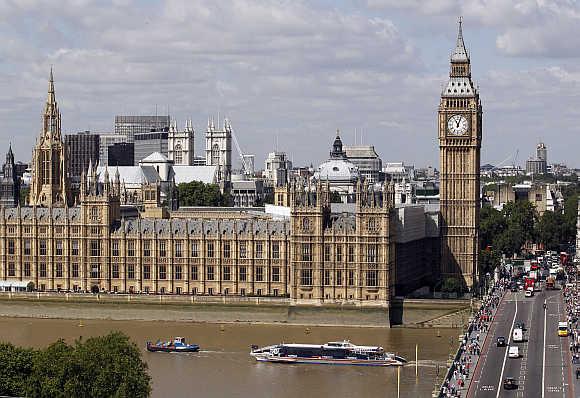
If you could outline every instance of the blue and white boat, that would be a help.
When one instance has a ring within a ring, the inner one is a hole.
[[[199,351],[199,346],[195,344],[187,344],[184,337],[176,337],[171,341],[165,341],[165,342],[158,340],[155,344],[148,341],[146,347],[148,351],[153,352],[195,352]]]

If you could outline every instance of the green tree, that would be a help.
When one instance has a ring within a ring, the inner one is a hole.
[[[480,251],[479,259],[480,269],[482,274],[488,273],[492,273],[495,268],[500,266],[501,257],[498,251],[492,249],[486,250],[488,249],[484,249]]]
[[[537,233],[538,242],[544,244],[546,249],[551,250],[558,250],[561,243],[568,241],[567,232],[567,226],[564,219],[564,215],[560,213],[555,213],[551,211],[545,211],[539,219],[537,225]]]
[[[523,201],[509,202],[504,205],[502,212],[506,220],[508,230],[517,228],[520,232],[524,243],[528,241],[534,241],[534,227],[537,217],[535,207],[531,202],[521,200]]]
[[[27,381],[32,372],[33,356],[33,351],[29,349],[18,348],[11,344],[3,343],[0,346],[0,396],[25,396],[27,391]]]
[[[119,332],[114,332],[105,336],[89,338],[85,341],[78,340],[71,346],[60,340],[43,349],[34,351],[15,347],[9,344],[0,344],[0,394],[4,395],[38,397],[147,397],[150,393],[150,377],[147,372],[147,364],[142,361],[139,349],[127,336]]]
[[[493,239],[507,229],[507,223],[502,213],[490,206],[485,206],[481,209],[480,216],[480,235],[481,249],[485,249],[490,246],[493,246]]]
[[[203,182],[195,181],[187,183],[182,183],[177,186],[178,190],[180,206],[229,206],[231,199],[229,193],[222,194],[218,185],[216,184],[204,184]]]

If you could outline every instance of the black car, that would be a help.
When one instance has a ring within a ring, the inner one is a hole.
[[[523,322],[516,322],[515,324],[515,328],[518,329],[518,328],[523,330],[527,330],[525,328],[525,323]]]
[[[517,285],[513,285],[510,287],[510,291],[513,292],[518,292],[518,288]]]
[[[505,337],[501,336],[497,338],[497,343],[496,341],[497,347],[505,347],[506,345],[506,341]]]
[[[519,388],[518,387],[517,381],[514,378],[510,377],[506,377],[503,381],[503,388],[507,390],[511,390]]]

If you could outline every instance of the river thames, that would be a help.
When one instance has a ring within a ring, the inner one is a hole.
[[[445,371],[445,361],[457,347],[459,329],[434,329],[330,327],[248,324],[202,324],[178,322],[83,320],[35,319],[27,318],[0,318],[0,341],[7,341],[20,346],[43,347],[61,338],[71,343],[75,338],[102,335],[116,329],[124,332],[140,347],[152,378],[153,397],[311,397],[397,397],[397,371],[396,367],[382,368],[349,366],[289,365],[258,363],[248,355],[252,343],[260,346],[284,342],[317,343],[347,339],[356,344],[379,345],[406,358],[411,363],[400,369],[400,397],[430,397],[439,368],[439,379]],[[184,354],[150,353],[145,350],[146,340],[168,339],[179,335],[201,346],[200,353]],[[418,377],[415,376],[415,344],[419,344],[419,360]]]

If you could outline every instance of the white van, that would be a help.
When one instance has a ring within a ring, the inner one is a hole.
[[[519,347],[515,346],[510,346],[508,352],[508,357],[511,358],[519,358]]]
[[[521,328],[517,328],[513,330],[513,337],[512,335],[513,342],[523,342],[523,331]]]

